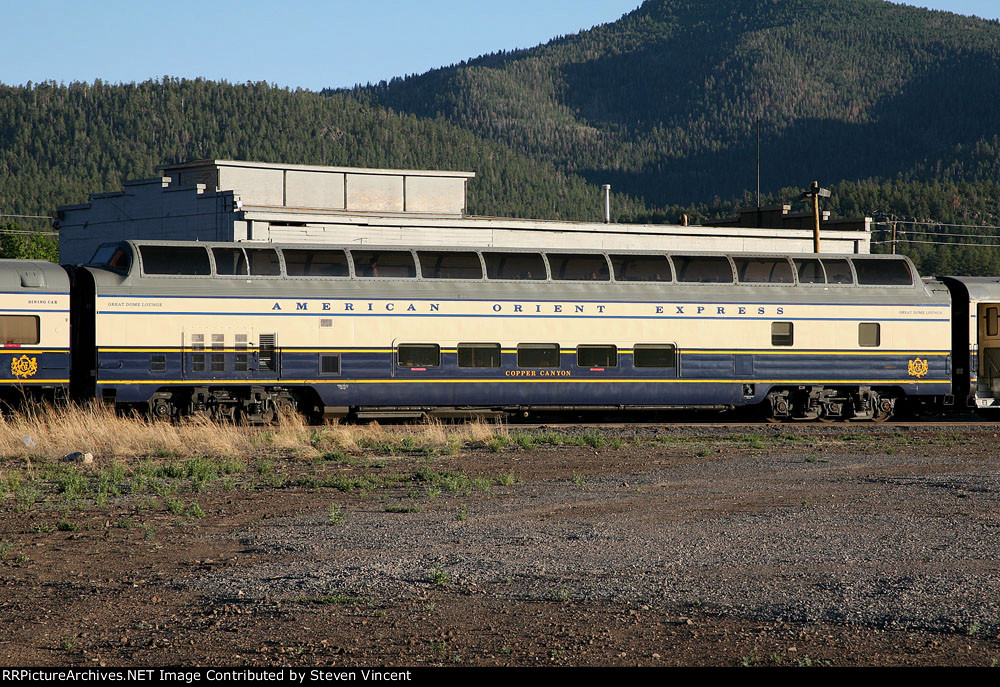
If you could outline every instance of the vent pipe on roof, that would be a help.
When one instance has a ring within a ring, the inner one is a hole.
[[[604,223],[610,223],[610,192],[611,186],[607,184],[602,185],[602,189],[604,192]]]

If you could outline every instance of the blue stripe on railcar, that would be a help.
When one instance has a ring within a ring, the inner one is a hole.
[[[937,395],[950,393],[950,358],[946,352],[919,352],[889,351],[873,353],[817,351],[744,352],[738,351],[677,351],[678,368],[635,368],[629,351],[619,351],[619,366],[599,369],[577,366],[575,352],[562,352],[560,368],[518,368],[516,352],[504,351],[500,368],[458,368],[456,352],[442,351],[440,366],[423,369],[397,368],[392,349],[316,349],[279,351],[280,371],[261,371],[258,351],[238,352],[248,356],[248,371],[234,372],[236,350],[196,352],[205,356],[205,370],[192,370],[192,352],[178,349],[115,349],[99,353],[98,381],[104,388],[116,387],[120,402],[145,402],[158,387],[265,384],[314,387],[327,405],[606,405],[741,404],[759,402],[773,386],[806,385],[847,386],[867,385],[899,387],[909,395]],[[340,374],[321,374],[320,354],[340,354]],[[212,371],[212,354],[224,356],[224,370]],[[150,370],[153,355],[163,355],[163,370]],[[754,384],[753,394],[745,395],[744,384]]]
[[[0,348],[0,384],[26,386],[64,386],[69,384],[70,364],[71,359],[69,348],[50,348],[42,349],[20,348]]]

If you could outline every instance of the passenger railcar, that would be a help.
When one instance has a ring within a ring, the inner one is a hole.
[[[937,406],[949,402],[954,389],[951,297],[944,283],[921,280],[909,260],[902,256],[715,254],[486,249],[127,241],[101,246],[90,265],[74,269],[74,387],[78,394],[147,409],[160,417],[205,410],[219,417],[266,421],[283,405],[295,406],[312,415],[368,417],[528,412],[543,410],[760,406],[770,418],[885,419],[902,403]]]
[[[20,260],[0,260],[0,399],[9,404],[28,398],[55,400],[66,400],[70,379],[70,301],[69,280],[63,269],[52,263]]]
[[[995,412],[1000,409],[1000,280],[995,277],[942,277],[941,281],[949,288],[952,298],[953,333],[952,348],[954,352],[956,372],[954,382],[956,396],[967,399],[967,406],[983,411]]]

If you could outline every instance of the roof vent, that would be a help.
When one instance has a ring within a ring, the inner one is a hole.
[[[43,274],[38,270],[21,270],[19,273],[22,287],[43,287],[45,284]]]

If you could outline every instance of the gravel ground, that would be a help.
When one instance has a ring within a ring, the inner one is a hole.
[[[716,453],[694,459],[655,447],[637,451],[603,474],[543,479],[493,489],[492,497],[470,500],[464,521],[451,509],[430,508],[420,513],[388,513],[381,502],[359,502],[342,526],[330,527],[324,512],[272,521],[250,533],[243,543],[269,560],[252,568],[218,572],[191,582],[199,592],[232,598],[307,597],[335,593],[397,602],[420,597],[435,574],[466,592],[522,601],[566,600],[618,603],[629,607],[672,608],[689,604],[711,613],[757,620],[857,624],[878,628],[995,635],[1000,631],[1000,540],[997,536],[1000,475],[988,457],[979,469],[953,470],[967,458],[915,457],[911,451],[872,455],[841,444],[832,448],[792,445],[787,452],[776,446],[747,455]],[[720,430],[693,428],[687,436],[718,434]],[[878,430],[864,427],[854,433],[878,437]],[[554,450],[540,450],[533,460],[544,461]],[[761,429],[760,436],[778,436],[773,429]]]
[[[185,478],[172,481],[172,509],[164,496],[122,494],[101,505],[86,499],[67,500],[59,484],[39,485],[29,508],[11,493],[0,504],[0,659],[7,665],[341,665],[345,666],[410,665],[996,665],[1000,658],[1000,449],[1000,426],[962,424],[899,426],[862,423],[843,425],[657,425],[514,427],[505,446],[467,446],[454,456],[412,449],[364,449],[338,458],[308,459],[294,455],[248,457],[248,471],[198,487]],[[29,479],[23,466],[0,461],[0,470]],[[368,491],[343,489],[347,483],[369,485]]]

